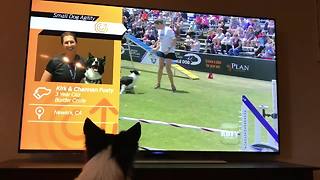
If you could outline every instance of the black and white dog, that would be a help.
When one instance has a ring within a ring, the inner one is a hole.
[[[140,138],[141,134],[141,127],[140,123],[136,123],[136,124],[126,131],[122,131],[117,135],[109,134],[105,134],[105,131],[96,126],[88,117],[85,121],[83,129],[85,136],[85,141],[87,153],[89,160],[84,166],[81,173],[75,180],[126,180],[131,179],[132,173],[133,162],[138,148],[138,142]]]
[[[136,82],[140,75],[140,71],[134,70],[130,70],[131,74],[130,75],[121,77],[120,82],[120,94],[122,94],[126,92],[133,93],[135,93],[134,89],[135,87]]]
[[[106,60],[105,56],[102,58],[100,58],[94,57],[90,52],[87,60],[86,63],[86,69],[84,81],[87,84],[102,84],[102,76],[104,72],[104,68]]]

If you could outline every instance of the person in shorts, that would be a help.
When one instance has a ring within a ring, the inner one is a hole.
[[[165,65],[166,69],[171,85],[171,88],[174,93],[176,90],[173,79],[173,73],[171,69],[171,65],[173,60],[177,59],[175,55],[176,40],[175,33],[170,27],[166,26],[163,20],[162,19],[158,19],[153,22],[155,26],[158,31],[158,42],[157,40],[156,45],[153,49],[156,53],[156,54],[159,58],[159,66],[158,71],[157,82],[154,88],[156,88],[154,89],[160,88],[161,80],[163,73],[163,69]]]

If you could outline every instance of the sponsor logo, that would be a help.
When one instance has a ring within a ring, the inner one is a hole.
[[[199,55],[191,53],[187,53],[189,54],[186,54],[182,57],[183,58],[177,61],[179,64],[193,65],[197,65],[201,63],[201,57]]]
[[[108,32],[108,24],[106,23],[101,22],[97,22],[95,25],[95,31],[97,32],[104,33]]]
[[[145,54],[142,59],[141,63],[146,64],[156,64],[158,59],[159,58],[152,53],[145,53]]]
[[[205,58],[205,63],[207,68],[216,69],[221,69],[222,61],[220,60],[206,59]]]
[[[248,65],[233,63],[229,64],[227,66],[228,71],[242,72],[246,72],[250,70],[250,66]]]
[[[121,49],[121,53],[122,59],[131,60],[131,59],[136,62],[140,62],[144,57],[144,53],[142,49],[140,47],[134,46],[131,45],[130,48],[127,46],[128,45],[123,45]],[[128,50],[130,49],[130,51]]]
[[[151,53],[150,52],[149,56],[151,60],[152,65],[153,64],[157,64],[156,63],[158,59],[159,58],[155,55]]]

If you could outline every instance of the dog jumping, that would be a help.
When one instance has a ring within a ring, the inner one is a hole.
[[[133,93],[134,95],[135,91],[135,85],[139,77],[141,72],[136,70],[131,70],[130,73],[131,73],[130,75],[121,77],[120,82],[120,94],[127,93]]]
[[[86,62],[86,69],[84,81],[87,84],[102,84],[102,76],[104,72],[104,68],[106,60],[106,59],[105,55],[103,58],[94,57],[91,53],[89,53],[88,58]]]
[[[141,127],[140,123],[136,123],[136,124],[126,131],[121,131],[118,135],[110,134],[105,134],[105,131],[96,126],[88,117],[85,121],[83,129],[85,136],[85,141],[87,156],[89,160],[84,166],[81,173],[75,180],[127,180],[131,179],[133,166],[133,162],[138,148],[138,142],[140,138],[141,134]]]

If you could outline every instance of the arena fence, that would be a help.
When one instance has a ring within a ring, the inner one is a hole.
[[[176,55],[178,60],[174,62],[179,65],[188,70],[191,70],[203,72],[210,72],[214,73],[254,79],[270,81],[276,78],[276,60],[267,60],[256,58],[251,57],[233,56],[216,54],[200,53],[181,50],[176,50]],[[145,48],[135,45],[122,44],[122,54],[121,58],[124,60],[131,60],[131,59],[135,62],[140,62],[145,61],[149,58],[144,54],[147,54]],[[156,64],[157,62],[152,57],[150,61]]]

